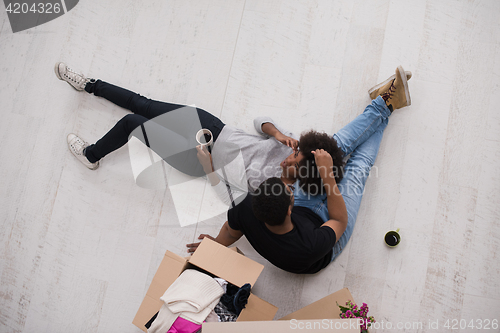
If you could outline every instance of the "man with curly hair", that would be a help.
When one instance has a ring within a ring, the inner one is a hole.
[[[342,152],[342,156],[332,155],[325,150],[311,148],[323,141],[321,136],[304,134],[301,140],[302,147],[289,162],[281,164],[287,175],[295,175],[298,180],[294,181],[289,177],[273,177],[262,182],[253,195],[246,198],[237,206],[228,211],[228,221],[224,224],[215,240],[224,245],[229,246],[244,235],[257,252],[277,267],[292,273],[312,274],[321,270],[336,258],[345,247],[352,233],[363,194],[365,184],[378,152],[383,133],[388,123],[388,119],[393,111],[411,104],[406,74],[400,65],[396,70],[395,75],[373,89],[378,96],[366,108],[363,113],[333,136]],[[343,176],[336,174],[334,159],[350,156],[343,170]],[[188,252],[193,252],[199,243],[188,244]],[[317,194],[311,196],[312,188],[318,189]],[[213,238],[208,235],[202,234],[199,239],[206,237]],[[301,175],[301,166],[306,171]]]

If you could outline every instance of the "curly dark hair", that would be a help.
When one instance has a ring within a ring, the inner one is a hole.
[[[283,224],[287,215],[288,209],[291,204],[291,194],[286,186],[280,178],[272,177],[263,181],[253,194],[252,201],[252,209],[255,216],[260,220],[271,226],[275,226]]]
[[[302,134],[299,141],[299,149],[304,157],[298,164],[299,169],[298,176],[300,187],[306,192],[314,195],[323,193],[324,189],[323,184],[316,166],[314,155],[310,152],[319,149],[323,149],[330,154],[333,160],[333,170],[337,184],[342,180],[344,173],[343,151],[339,148],[335,139],[327,134],[312,130]]]

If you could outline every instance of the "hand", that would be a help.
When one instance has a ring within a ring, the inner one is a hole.
[[[206,146],[207,145],[198,145],[200,146],[196,146],[197,152],[197,157],[204,170],[206,174],[208,174],[214,171],[212,161],[212,157]]]
[[[299,141],[283,134],[280,132],[278,132],[275,137],[276,140],[285,145],[291,148],[295,151],[297,150],[299,145]]]
[[[192,255],[196,250],[201,242],[197,242],[197,243],[186,244],[187,248],[189,249],[186,251]],[[210,240],[214,240],[216,239],[207,234],[202,234],[197,238],[201,240],[206,237],[207,238],[212,239]]]
[[[324,180],[329,177],[334,178],[332,173],[333,169],[333,160],[330,154],[324,150],[322,149],[318,149],[315,151],[311,151],[315,158],[315,162],[321,177]]]

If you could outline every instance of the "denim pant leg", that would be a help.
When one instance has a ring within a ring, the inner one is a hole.
[[[298,179],[294,185],[294,206],[304,207],[308,208],[316,214],[325,222],[329,220],[328,207],[327,209],[326,201],[327,197],[326,194],[316,195],[311,195],[302,189],[299,185],[299,181]]]
[[[343,151],[345,156],[349,155],[359,146],[372,136],[382,126],[382,130],[387,124],[387,120],[391,113],[385,104],[384,100],[379,96],[368,105],[363,112],[347,125],[342,128],[339,132],[333,135],[339,146]],[[300,186],[295,186],[295,205],[309,208],[318,215],[326,222],[329,218],[326,199],[326,195],[319,195],[313,196],[300,189]],[[352,166],[352,162],[346,166],[346,168]]]
[[[333,136],[337,143],[344,153],[344,156],[351,154],[355,149],[369,138],[374,132],[378,130],[379,125],[383,123],[391,114],[390,110],[387,107],[383,98],[379,96],[371,102],[371,104],[366,107],[363,113],[359,115],[352,121],[341,129],[335,134]]]
[[[388,123],[388,118],[391,113],[380,96],[365,108],[364,112],[343,128],[333,136],[346,156],[352,154],[344,169],[344,177],[338,186],[346,205],[348,216],[348,224],[345,231],[336,243],[333,249],[332,261],[338,256],[345,247],[352,234],[363,194],[365,184],[378,152],[383,133]],[[329,218],[326,195],[311,196],[301,190],[299,186],[295,186],[295,205],[309,208],[326,222]]]
[[[353,151],[344,169],[344,177],[338,185],[340,191],[343,197],[346,207],[348,215],[348,223],[346,229],[335,245],[333,249],[332,261],[340,254],[347,244],[352,234],[355,225],[365,186],[366,181],[377,156],[384,131],[388,123],[388,119],[385,118],[374,133]]]

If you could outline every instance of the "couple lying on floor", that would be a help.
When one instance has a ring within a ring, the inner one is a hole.
[[[198,239],[208,237],[228,247],[244,235],[257,252],[277,267],[293,273],[316,273],[325,267],[337,257],[345,247],[353,231],[367,178],[378,152],[383,133],[394,110],[411,105],[407,81],[411,75],[399,66],[395,74],[369,91],[372,101],[359,116],[331,137],[326,134],[311,131],[298,136],[279,127],[271,118],[261,117],[254,120],[255,129],[262,135],[252,135],[223,123],[220,119],[199,108],[194,108],[202,128],[211,130],[214,146],[211,152],[204,146],[192,145],[172,153],[172,149],[176,150],[175,140],[166,140],[153,148],[168,164],[189,175],[198,177],[207,174],[212,185],[225,201],[233,201],[233,206],[228,210],[227,219],[216,238],[203,234]],[[67,139],[70,151],[89,169],[96,169],[103,157],[127,143],[131,136],[135,136],[149,146],[145,128],[155,126],[187,138],[193,138],[196,134],[181,117],[159,125],[150,121],[186,106],[151,100],[132,92],[99,80],[90,79],[71,70],[64,63],[57,63],[55,69],[58,78],[67,82],[79,91],[85,90],[133,112],[122,118],[113,128],[94,144],[90,145],[75,134],[69,134]],[[236,155],[242,156],[242,166],[229,177],[221,173]],[[188,252],[193,253],[200,243],[187,244]],[[155,140],[162,140],[161,134]]]

